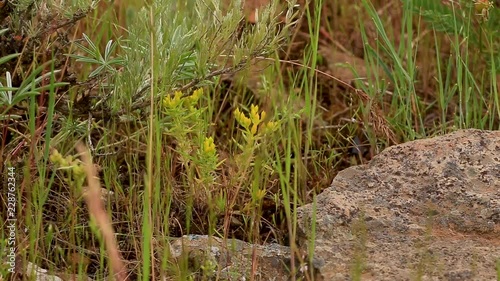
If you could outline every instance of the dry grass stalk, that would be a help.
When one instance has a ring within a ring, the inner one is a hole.
[[[96,222],[102,233],[104,239],[107,252],[109,257],[111,268],[114,274],[115,280],[122,281],[127,280],[127,271],[118,248],[110,218],[108,216],[105,210],[104,205],[101,199],[101,186],[87,148],[80,142],[76,144],[76,148],[83,160],[88,184],[88,191],[84,193],[84,198],[88,207],[90,215],[91,215],[95,218]]]

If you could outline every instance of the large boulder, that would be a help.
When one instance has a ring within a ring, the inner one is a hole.
[[[371,160],[368,164],[349,168],[339,173],[329,188],[317,197],[316,203],[299,208],[298,213],[302,247],[313,247],[316,259],[315,266],[319,271],[318,280],[350,280],[360,278],[364,280],[496,280],[500,272],[500,131],[462,130],[444,136],[410,142],[388,148]]]

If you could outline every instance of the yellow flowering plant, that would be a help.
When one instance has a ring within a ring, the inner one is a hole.
[[[236,122],[242,127],[241,131],[244,143],[240,143],[236,140],[236,145],[241,149],[241,153],[235,156],[235,160],[238,168],[237,174],[232,177],[237,179],[242,178],[247,178],[253,173],[254,179],[250,185],[246,183],[240,182],[231,183],[239,188],[245,187],[246,193],[250,195],[250,201],[245,203],[239,207],[242,213],[251,217],[253,221],[258,221],[258,217],[262,206],[262,203],[268,191],[260,182],[263,178],[269,178],[265,175],[271,171],[266,163],[266,158],[262,158],[258,156],[263,154],[255,152],[258,150],[266,154],[265,140],[272,136],[275,131],[279,128],[279,122],[273,121],[267,121],[267,115],[265,111],[260,111],[259,106],[252,104],[249,110],[248,115],[242,112],[237,107],[233,112]],[[230,210],[237,205],[229,205]],[[239,193],[238,189],[235,194]]]
[[[258,105],[251,104],[250,111],[248,117],[242,112],[237,108],[233,112],[236,121],[244,128],[243,135],[248,145],[254,145],[255,140],[266,135],[275,131],[278,127],[278,123],[273,121],[263,122],[266,118],[266,112],[262,111],[259,115],[259,109]]]
[[[165,134],[174,139],[176,144],[176,152],[183,167],[189,170],[186,174],[188,178],[188,182],[196,182],[196,185],[202,184],[209,189],[216,179],[216,175],[215,171],[219,165],[217,152],[213,137],[207,137],[209,123],[208,125],[204,118],[205,108],[199,107],[198,104],[203,96],[204,92],[203,88],[198,88],[189,95],[185,95],[179,91],[164,98],[162,103],[164,116],[163,120]]]
[[[215,143],[212,137],[204,138],[203,144],[198,150],[198,156],[197,161],[198,159],[197,167],[199,168],[198,177],[199,181],[205,184],[211,185],[215,183],[215,171],[219,165],[218,160],[218,156]]]
[[[72,185],[76,186],[78,190],[82,187],[85,179],[85,172],[81,161],[77,159],[73,159],[73,156],[71,155],[64,157],[60,154],[60,152],[55,149],[53,149],[49,159],[59,170],[64,170],[66,173],[65,181]]]
[[[175,108],[181,104],[182,96],[182,92],[178,91],[176,91],[173,96],[171,95],[167,95],[163,100],[163,106],[168,109],[172,109]]]

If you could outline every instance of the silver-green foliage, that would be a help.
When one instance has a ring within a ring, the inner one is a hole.
[[[225,73],[235,72],[242,68],[254,58],[265,56],[275,51],[284,39],[292,24],[292,12],[286,14],[286,25],[279,25],[277,1],[260,12],[258,22],[254,25],[245,25],[241,1],[232,1],[229,7],[223,6],[223,1],[215,0],[165,1],[158,0],[153,2],[152,7],[143,7],[137,14],[134,22],[129,28],[128,40],[122,41],[122,47],[125,51],[124,57],[125,65],[123,75],[117,80],[121,87],[129,90],[118,95],[114,95],[115,99],[112,104],[121,108],[131,102],[145,99],[146,89],[151,85],[151,70],[153,70],[155,78],[154,82],[165,94],[174,89],[186,89],[185,85],[194,86],[201,86],[211,82],[212,78]],[[289,10],[291,11],[295,3],[289,2]]]
[[[82,46],[84,45],[77,43],[74,44],[86,55],[68,55],[71,57],[75,58],[77,62],[82,62],[90,64],[95,64],[99,66],[89,74],[89,78],[93,78],[99,75],[109,73],[113,74],[117,72],[116,66],[121,66],[124,64],[124,60],[120,57],[113,57],[112,55],[117,47],[117,43],[110,39],[107,43],[103,55],[99,49],[84,32],[83,36],[89,47]]]

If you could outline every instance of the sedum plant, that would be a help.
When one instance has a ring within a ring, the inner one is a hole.
[[[187,174],[190,180],[204,187],[203,189],[195,191],[203,193],[196,197],[204,198],[209,194],[204,191],[211,192],[217,178],[216,171],[219,164],[216,148],[213,137],[208,137],[209,124],[203,119],[204,108],[198,106],[199,99],[203,96],[203,88],[199,88],[190,95],[185,97],[178,91],[172,96],[168,96],[163,99],[163,117],[161,122],[164,124],[163,129],[164,134],[174,139],[176,148],[181,164],[188,170]]]

